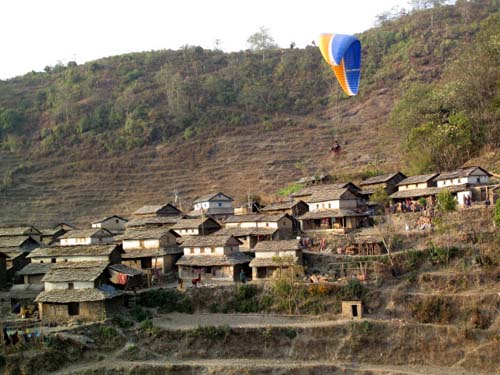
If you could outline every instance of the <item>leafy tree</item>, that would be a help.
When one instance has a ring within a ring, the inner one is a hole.
[[[498,198],[495,205],[494,216],[494,222],[496,226],[496,227],[500,228],[500,198]]]
[[[275,49],[279,47],[275,42],[270,33],[269,29],[263,26],[261,26],[258,32],[254,33],[248,38],[247,42],[252,50],[258,51],[262,51],[262,59],[265,59],[265,50]]]
[[[390,198],[385,189],[381,186],[375,190],[370,199],[370,200],[378,205],[383,208],[387,207],[390,201]]]
[[[271,282],[271,289],[273,296],[278,308],[284,310],[288,313],[291,314],[296,311],[305,291],[297,285],[304,273],[304,270],[302,266],[298,265],[293,257],[273,257],[273,262],[278,263],[278,268],[273,276],[273,280]]]
[[[457,201],[453,196],[450,191],[446,189],[443,189],[438,193],[437,198],[437,207],[439,211],[453,211],[456,209],[457,205]]]

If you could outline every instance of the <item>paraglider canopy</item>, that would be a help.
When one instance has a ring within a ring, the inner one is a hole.
[[[360,78],[361,58],[361,42],[355,37],[350,35],[336,34],[320,34],[319,47],[324,58],[331,67],[334,72],[337,79],[343,90],[348,96],[355,96],[358,92]]]

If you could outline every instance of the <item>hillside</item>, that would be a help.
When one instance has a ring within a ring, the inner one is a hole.
[[[248,51],[229,54],[190,46],[177,51],[156,51],[111,57],[80,65],[47,67],[44,73],[30,73],[0,83],[0,223],[33,222],[43,224],[63,220],[81,223],[105,213],[127,215],[141,205],[172,199],[174,188],[180,193],[184,209],[195,196],[219,189],[241,200],[248,193],[269,195],[306,174],[329,173],[339,178],[360,179],[363,173],[399,169],[409,172],[451,168],[467,162],[482,163],[498,173],[500,99],[498,30],[500,26],[499,6],[496,0],[480,0],[412,12],[358,35],[364,47],[361,90],[357,97],[345,99],[317,48],[269,50],[264,54]],[[336,159],[327,152],[334,138],[343,143],[343,154]],[[443,149],[448,157],[443,161],[439,153]],[[484,84],[476,91],[474,84]]]

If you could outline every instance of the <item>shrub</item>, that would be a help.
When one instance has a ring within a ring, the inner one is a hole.
[[[157,289],[142,293],[138,301],[139,304],[146,307],[159,307],[164,312],[171,312],[175,311],[187,313],[192,313],[193,309],[192,302],[187,295],[176,290],[172,289]]]
[[[115,316],[114,316],[112,320],[118,327],[123,328],[128,328],[132,327],[134,323],[131,321],[122,317],[123,316],[117,315]]]
[[[141,330],[151,330],[153,328],[153,324],[151,319],[149,318],[147,318],[141,322],[140,327]]]
[[[457,203],[456,199],[453,196],[450,191],[446,189],[443,189],[438,193],[437,198],[437,206],[438,210],[443,211],[453,211],[456,209]]]
[[[348,280],[347,284],[342,287],[339,293],[340,298],[343,300],[362,300],[365,295],[367,294],[368,290],[358,279],[352,278]]]
[[[111,338],[117,336],[118,334],[117,330],[113,327],[109,326],[101,326],[100,329],[100,335],[104,338]]]
[[[287,328],[285,331],[285,336],[292,340],[298,335],[296,330],[293,328]]]
[[[496,227],[500,228],[500,198],[498,198],[495,205],[494,214],[494,222],[496,226]]]
[[[147,319],[153,318],[152,317],[152,313],[144,309],[140,306],[136,305],[130,312],[134,320],[138,321],[136,322],[141,322]]]

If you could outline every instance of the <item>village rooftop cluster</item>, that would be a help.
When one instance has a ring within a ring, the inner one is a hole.
[[[232,197],[220,192],[206,195],[195,200],[191,211],[183,212],[171,203],[145,206],[137,209],[129,219],[114,214],[91,222],[90,228],[80,229],[66,223],[60,223],[49,229],[38,229],[33,226],[0,228],[0,284],[11,284],[10,295],[12,307],[17,309],[34,306],[43,322],[78,320],[96,321],[104,320],[122,307],[128,293],[155,287],[191,286],[246,281],[258,282],[270,279],[280,265],[279,259],[291,259],[293,264],[301,264],[303,251],[322,251],[328,247],[327,236],[342,236],[348,233],[356,233],[347,255],[377,255],[386,251],[379,241],[363,237],[363,230],[372,226],[379,207],[369,199],[377,189],[383,189],[391,199],[391,205],[385,208],[389,213],[419,211],[428,214],[435,205],[437,194],[445,188],[453,195],[460,206],[493,203],[499,196],[499,185],[490,181],[491,173],[480,167],[467,167],[452,172],[408,177],[399,172],[369,178],[356,185],[352,183],[330,183],[327,176],[302,180],[309,185],[291,195],[287,201],[275,202],[262,207],[252,204],[235,207]]]

